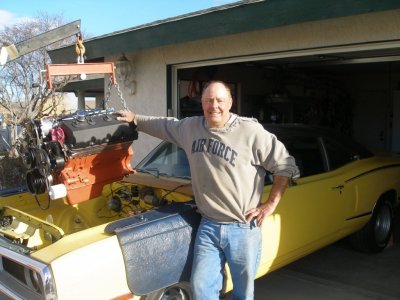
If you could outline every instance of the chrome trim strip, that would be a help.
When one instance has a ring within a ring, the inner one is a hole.
[[[43,284],[42,288],[44,299],[49,300],[56,300],[57,298],[55,286],[52,274],[50,270],[49,266],[28,256],[15,252],[3,247],[0,247],[0,257],[5,257],[11,260],[36,272],[41,276],[42,284]],[[17,290],[14,291],[12,288],[4,286],[1,282],[0,284],[0,293],[3,292],[7,295],[10,293],[15,296],[16,295],[23,295],[24,292],[21,288],[21,291]],[[7,274],[21,284],[19,280],[11,276],[8,272],[4,272],[2,264],[0,262],[0,273]],[[27,288],[29,286],[22,285]]]
[[[363,217],[370,215],[372,215],[372,211],[371,211],[369,212],[368,212],[358,215],[347,218],[346,217],[346,221],[347,221]]]
[[[346,180],[345,179],[345,183],[348,183],[361,177],[370,173],[381,170],[386,169],[398,167],[400,167],[400,164],[390,164],[392,165],[388,165],[372,169],[355,176]]]
[[[1,296],[4,295],[14,300],[26,300],[20,297],[5,285],[0,282],[0,294],[0,298],[2,298]]]

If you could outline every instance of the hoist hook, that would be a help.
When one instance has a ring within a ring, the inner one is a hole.
[[[83,43],[82,33],[78,33],[76,42],[75,49],[77,56],[77,63],[79,64],[83,64],[84,62],[85,47]]]

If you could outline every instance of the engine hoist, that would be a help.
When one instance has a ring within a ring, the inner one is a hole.
[[[81,111],[62,117],[47,117],[32,121],[25,127],[28,138],[28,143],[24,150],[23,161],[26,167],[26,181],[29,192],[35,195],[49,192],[49,199],[66,198],[67,202],[72,205],[83,202],[100,195],[105,184],[120,180],[125,176],[134,172],[131,163],[133,152],[131,144],[139,136],[134,125],[120,122],[111,109],[107,107],[109,100],[111,87],[116,86],[124,108],[127,108],[115,78],[115,68],[113,62],[93,63],[84,63],[85,48],[80,30],[80,20],[42,34],[27,41],[14,45],[2,47],[0,61],[2,65],[22,55],[40,48],[71,35],[77,34],[76,48],[77,62],[73,64],[46,64],[46,85],[48,89],[55,89],[53,79],[67,76],[74,77],[78,76],[82,79],[91,74],[101,74],[109,76],[109,84],[104,109]]]

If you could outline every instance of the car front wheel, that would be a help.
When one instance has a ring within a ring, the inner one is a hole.
[[[365,252],[376,253],[380,252],[385,249],[389,242],[392,234],[394,222],[394,214],[393,207],[390,201],[386,199],[382,199],[382,200],[378,202],[375,208],[372,216],[368,223],[358,232],[349,237],[350,242],[354,248],[360,251]]]
[[[192,300],[193,298],[190,286],[191,285],[187,282],[180,282],[180,283],[161,289],[151,293],[142,298],[148,300]]]

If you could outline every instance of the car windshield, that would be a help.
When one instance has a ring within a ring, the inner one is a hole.
[[[5,196],[14,194],[22,192],[26,190],[25,173],[25,168],[23,164],[21,159],[15,158],[10,158],[7,153],[0,151],[0,196]]]
[[[26,190],[26,186],[25,177],[26,169],[21,158],[15,158],[10,155],[11,148],[10,144],[11,128],[4,123],[4,117],[0,112],[0,196],[5,196],[14,194],[22,192]],[[20,126],[17,126],[17,132],[20,132],[21,128]]]
[[[188,161],[185,152],[180,148],[174,144],[170,143],[162,143],[159,147],[141,162],[137,167],[137,171],[149,173],[157,177],[160,176],[169,176],[182,178],[186,178],[190,179],[191,175]]]

